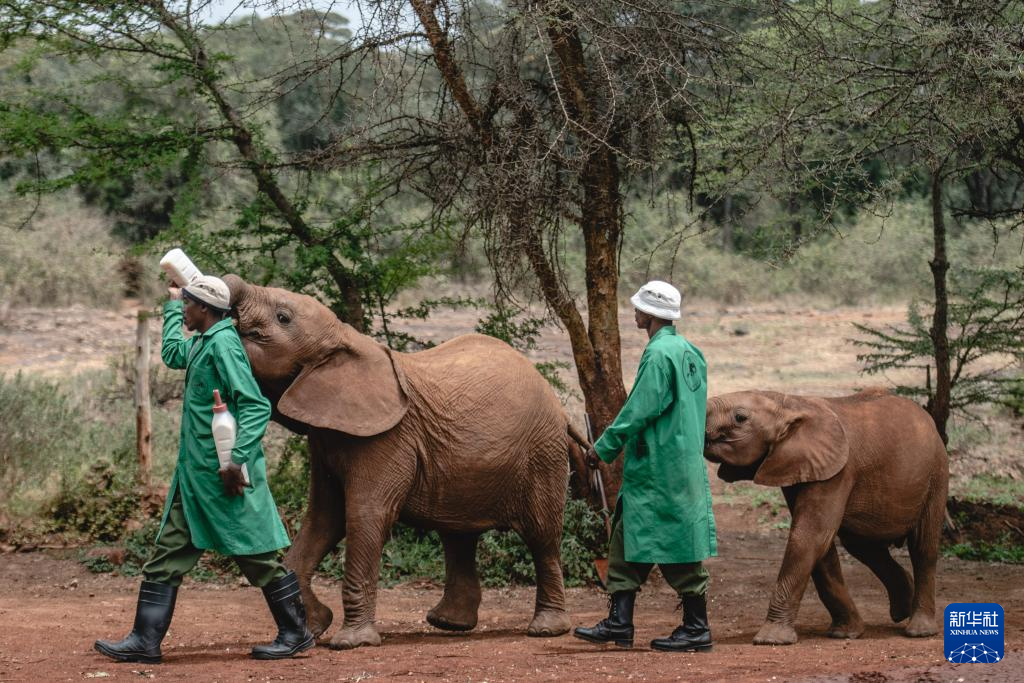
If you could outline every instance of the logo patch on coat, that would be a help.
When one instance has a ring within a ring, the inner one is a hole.
[[[700,372],[700,365],[697,357],[692,351],[685,351],[683,359],[683,368],[684,380],[688,388],[692,391],[696,392],[702,385],[702,380]]]

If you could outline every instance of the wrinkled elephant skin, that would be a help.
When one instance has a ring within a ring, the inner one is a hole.
[[[948,485],[947,453],[932,420],[922,408],[906,399],[875,389],[840,398],[812,398],[762,391],[737,392],[712,398],[708,403],[704,458],[719,465],[718,476],[727,482],[751,478],[755,483],[781,487],[792,518],[789,538],[766,621],[754,639],[755,644],[783,645],[798,642],[794,624],[802,595],[810,578],[833,620],[827,635],[836,638],[858,638],[865,627],[844,583],[835,538],[880,579],[888,594],[893,622],[908,620],[903,631],[912,638],[937,634],[935,615],[935,574]],[[890,554],[889,546],[907,544],[913,568],[912,578]]]
[[[312,592],[309,579],[324,556],[346,538],[345,568],[342,589],[344,621],[330,643],[340,650],[381,643],[373,621],[382,548],[396,521],[439,532],[444,546],[446,577],[443,598],[426,616],[435,627],[466,631],[475,627],[481,592],[474,560],[478,535],[490,529],[511,529],[522,535],[534,558],[538,587],[530,635],[557,636],[569,631],[559,555],[567,478],[567,418],[548,384],[527,359],[499,339],[469,334],[424,351],[407,354],[393,352],[338,320],[329,310],[310,297],[282,290],[255,286],[226,275],[239,330],[255,376],[274,407],[274,419],[294,431],[308,435],[310,455],[309,506],[286,562],[298,574],[312,631],[319,636],[331,625],[332,613]]]

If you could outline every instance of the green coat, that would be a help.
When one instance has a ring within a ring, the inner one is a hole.
[[[623,481],[615,511],[623,523],[626,561],[642,563],[692,563],[718,554],[710,490],[703,453],[707,389],[706,364],[702,353],[671,326],[665,326],[651,338],[642,356],[634,385],[622,409],[594,446],[599,458],[610,464],[624,451]]]
[[[182,305],[179,300],[165,303],[161,355],[165,364],[172,369],[186,369],[186,374],[178,459],[161,525],[161,533],[177,486],[179,490],[193,545],[200,549],[214,549],[226,555],[252,555],[272,551],[290,545],[267,482],[266,469],[261,443],[271,412],[270,403],[260,392],[238,334],[229,318],[219,322],[203,333],[184,340],[182,332]],[[211,428],[214,389],[218,389],[238,424],[237,436],[231,459],[238,464],[246,464],[252,485],[240,496],[226,496],[218,471],[219,463]]]

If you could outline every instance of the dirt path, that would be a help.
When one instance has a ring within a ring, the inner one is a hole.
[[[775,681],[818,680],[881,683],[885,681],[1024,681],[1024,567],[942,560],[938,603],[999,601],[1006,613],[1007,659],[995,665],[953,665],[942,660],[942,637],[908,640],[890,620],[882,587],[864,567],[842,556],[848,584],[869,629],[859,641],[836,641],[824,636],[829,617],[809,586],[798,621],[799,644],[783,648],[756,647],[750,644],[764,616],[785,541],[785,531],[753,533],[734,530],[744,519],[731,508],[718,506],[720,525],[733,529],[720,535],[720,557],[710,561],[714,652],[702,655],[657,653],[647,648],[648,639],[669,633],[679,618],[673,594],[659,577],[653,579],[637,601],[637,648],[631,651],[590,645],[569,637],[536,640],[525,635],[534,597],[529,588],[485,590],[479,627],[469,634],[449,634],[433,629],[424,622],[424,613],[440,599],[440,589],[433,585],[409,585],[380,591],[377,615],[384,646],[343,652],[321,646],[294,661],[263,663],[247,658],[248,648],[272,636],[273,625],[258,590],[234,585],[186,584],[180,593],[177,612],[165,644],[165,664],[155,666],[114,663],[92,651],[93,639],[121,637],[131,626],[137,586],[135,579],[90,574],[72,559],[41,553],[0,555],[0,680],[81,680],[86,678],[242,681],[250,680],[557,681],[641,680],[728,681]],[[570,589],[569,606],[574,623],[591,625],[606,614],[605,597],[595,589]],[[340,615],[339,586],[318,582],[318,594]]]

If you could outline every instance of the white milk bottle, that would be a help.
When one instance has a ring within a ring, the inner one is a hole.
[[[174,248],[167,253],[159,262],[160,266],[164,270],[174,283],[180,287],[186,286],[190,284],[196,279],[203,275],[194,264],[180,248]]]
[[[237,424],[235,419],[228,409],[227,405],[222,402],[219,390],[214,389],[213,393],[215,402],[213,408],[212,431],[221,470],[226,469],[231,462],[231,453],[236,441]],[[242,474],[246,486],[251,485],[248,473],[247,466],[242,464]]]

